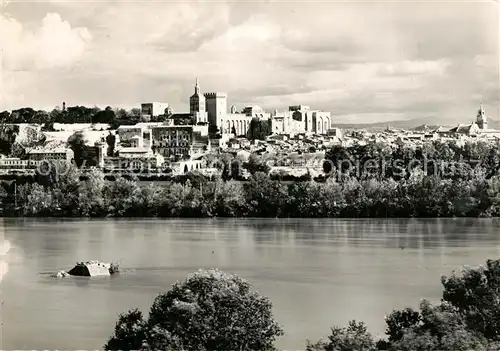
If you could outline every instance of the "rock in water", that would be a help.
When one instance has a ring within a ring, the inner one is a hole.
[[[57,278],[63,278],[68,276],[69,274],[66,272],[62,270],[56,273],[57,274],[52,275],[52,277]]]
[[[74,276],[96,276],[109,275],[114,273],[113,269],[111,264],[97,261],[88,261],[86,262],[80,262],[76,263],[75,267],[70,270],[67,274]]]

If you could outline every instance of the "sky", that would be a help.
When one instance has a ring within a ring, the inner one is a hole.
[[[77,105],[132,108],[143,102],[168,102],[177,113],[187,111],[197,76],[202,92],[228,92],[228,106],[235,105],[239,110],[248,105],[258,105],[269,111],[286,109],[290,105],[302,104],[331,112],[334,122],[378,122],[426,117],[466,123],[474,119],[481,101],[491,119],[499,120],[500,110],[499,42],[500,38],[500,3],[493,1],[350,1],[181,1],[56,0],[44,1],[3,0],[0,28],[1,60],[0,110],[30,107],[50,110],[65,101],[67,106]]]

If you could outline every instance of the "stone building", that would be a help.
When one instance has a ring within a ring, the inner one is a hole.
[[[120,142],[129,143],[131,142],[134,137],[139,137],[144,138],[145,129],[143,126],[133,125],[120,125],[117,130],[117,134],[119,137]]]
[[[209,122],[207,112],[207,104],[204,95],[200,91],[199,81],[197,77],[194,94],[190,98],[190,113],[194,119],[194,124],[205,123]]]
[[[223,133],[222,129],[223,129],[226,121],[228,113],[227,108],[227,94],[222,92],[214,92],[210,93],[207,93],[204,95],[206,100],[206,110],[208,115],[208,119],[209,125],[213,128],[215,127]]]
[[[169,108],[169,104],[168,103],[160,102],[153,102],[149,103],[142,103],[141,106],[141,115],[144,117],[154,118],[165,114],[167,109]]]
[[[39,162],[46,161],[58,161],[71,162],[74,157],[74,153],[72,149],[68,148],[57,148],[53,149],[37,149],[31,150],[27,153],[27,157],[29,161]]]
[[[488,123],[484,108],[482,103],[477,113],[476,120],[468,124],[460,124],[450,129],[440,127],[434,131],[439,135],[446,137],[458,137],[462,136],[469,137],[479,137],[495,139],[496,138],[500,138],[500,130],[490,129],[488,127]]]
[[[271,117],[271,127],[273,135],[274,134],[305,133],[321,134],[323,135],[328,134],[328,132],[331,128],[331,113],[318,110],[311,110],[309,106],[303,105],[299,105],[297,106],[289,106],[288,111],[275,111]]]
[[[479,129],[484,130],[488,130],[488,123],[484,108],[482,104],[481,104],[477,114],[476,121],[476,123]]]
[[[208,126],[184,125],[166,125],[162,126],[159,126],[152,129],[153,148],[154,152],[159,154],[166,158],[187,159],[203,153],[210,149],[210,142],[208,134]]]

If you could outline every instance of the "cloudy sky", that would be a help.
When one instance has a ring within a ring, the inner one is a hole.
[[[70,106],[79,104],[130,108],[147,101],[167,101],[178,112],[187,110],[195,79],[198,75],[202,91],[226,91],[229,95],[229,104],[241,108],[249,104],[257,104],[269,110],[282,109],[291,104],[305,104],[332,112],[338,122],[354,121],[371,122],[434,116],[438,118],[467,122],[474,118],[478,105],[482,101],[490,117],[499,120],[499,42],[500,34],[498,1],[393,2],[387,1],[342,2],[338,1],[183,1],[83,1],[4,1],[0,30],[2,50],[1,93],[0,110],[27,106],[50,109],[64,101]]]

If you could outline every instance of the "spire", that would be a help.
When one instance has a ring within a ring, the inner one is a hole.
[[[200,87],[199,86],[199,79],[200,78],[196,77],[195,93],[195,94],[199,94]]]
[[[478,115],[477,117],[479,118],[483,118],[485,113],[483,104],[481,101],[480,106],[480,107],[478,111]]]
[[[482,102],[481,101],[480,107],[477,114],[476,123],[479,127],[481,129],[487,129],[488,124],[487,119],[485,113],[484,107]]]

